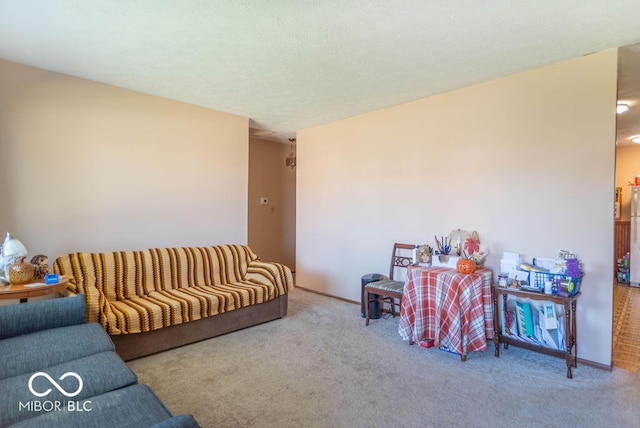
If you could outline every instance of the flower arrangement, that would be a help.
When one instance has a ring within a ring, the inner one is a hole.
[[[463,256],[468,259],[474,260],[477,266],[482,266],[490,252],[487,248],[482,248],[480,240],[477,231],[473,231],[470,236],[470,237],[466,239],[464,243],[464,247]]]
[[[471,254],[472,255],[477,251],[479,251],[480,247],[480,242],[478,234],[474,231],[469,238],[467,238],[464,244],[464,249],[467,254]]]
[[[582,275],[582,271],[580,263],[581,262],[577,259],[568,259],[565,261],[566,265],[566,274],[571,277],[574,278],[578,278]]]

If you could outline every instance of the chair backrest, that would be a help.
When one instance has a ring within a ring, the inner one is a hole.
[[[391,261],[390,272],[389,277],[392,281],[394,278],[394,273],[397,268],[402,268],[406,269],[409,265],[413,263],[413,254],[412,252],[415,246],[416,245],[411,244],[407,244],[395,243],[393,249]]]

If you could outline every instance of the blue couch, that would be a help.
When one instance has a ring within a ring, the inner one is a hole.
[[[192,415],[174,416],[147,385],[138,384],[136,376],[116,353],[112,341],[99,323],[86,323],[86,309],[84,296],[79,296],[0,306],[0,426],[33,427],[199,427]]]

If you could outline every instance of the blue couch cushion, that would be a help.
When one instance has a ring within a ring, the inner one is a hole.
[[[0,306],[0,339],[26,334],[45,329],[55,328],[84,323],[86,322],[86,306],[83,294],[72,297],[46,300],[10,305]]]
[[[151,428],[198,428],[200,427],[196,420],[191,414],[181,414],[161,422],[153,425]]]
[[[58,410],[47,412],[37,406],[43,405],[53,407],[59,402],[59,407],[63,408],[67,406],[69,402],[83,402],[87,400],[93,401],[95,396],[122,388],[137,383],[137,377],[120,358],[114,351],[108,351],[69,361],[39,370],[0,380],[0,389],[3,395],[0,401],[0,427],[39,416],[43,413],[59,414]],[[73,394],[71,398],[64,394]],[[74,374],[65,376],[69,372]]]
[[[69,361],[102,352],[115,350],[113,343],[99,323],[86,323],[66,327],[43,330],[33,333],[4,339],[0,346],[0,379],[38,371]]]
[[[15,425],[15,427],[52,428],[61,428],[128,427],[134,428],[149,427],[173,417],[170,412],[151,390],[147,385],[137,384],[125,388],[112,391],[96,397],[87,398],[90,403],[80,399],[82,411],[67,407],[48,412],[44,412],[36,417],[25,420]],[[178,426],[195,426],[193,425],[174,425]]]

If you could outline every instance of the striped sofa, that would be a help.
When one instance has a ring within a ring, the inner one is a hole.
[[[73,253],[58,257],[53,264],[54,272],[71,277],[68,287],[69,294],[83,294],[86,301],[88,322],[99,322],[111,337],[121,358],[128,360],[282,317],[287,312],[287,293],[293,282],[291,269],[281,264],[262,262],[249,247],[240,245],[220,245],[207,247],[171,248],[157,248],[140,251],[127,251],[96,253]]]

